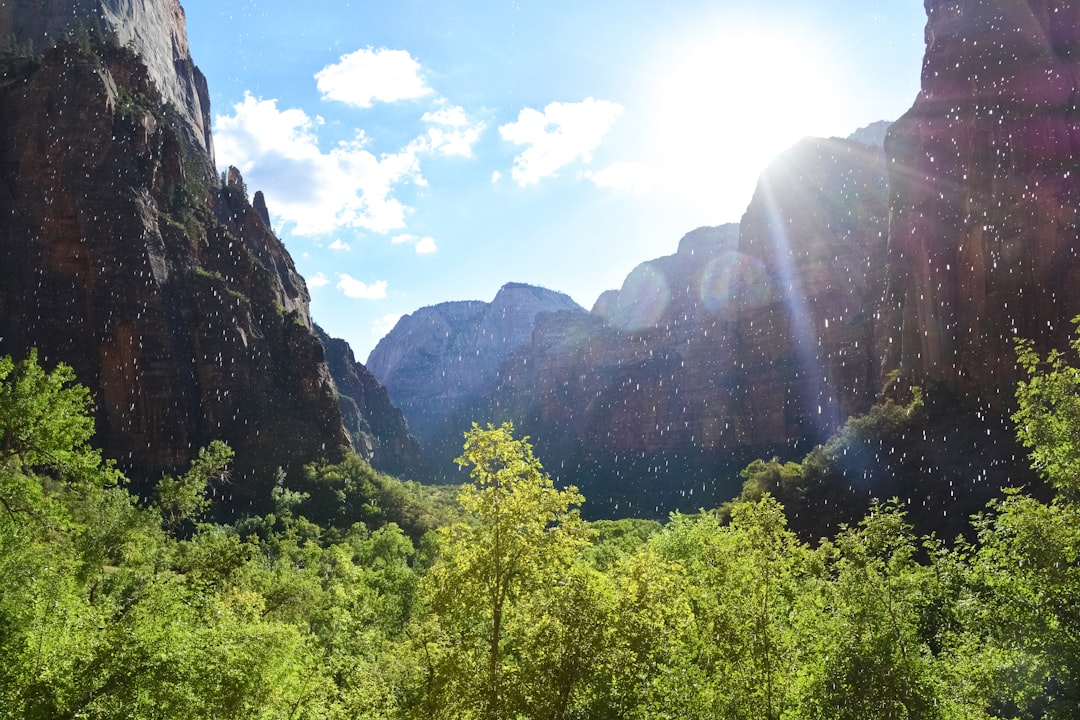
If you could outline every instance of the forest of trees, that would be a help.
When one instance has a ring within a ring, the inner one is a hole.
[[[1076,718],[1080,698],[1080,375],[1063,352],[1043,358],[1021,343],[1018,357],[1029,378],[1017,390],[1016,431],[1055,493],[1049,502],[1012,490],[973,519],[968,538],[917,537],[898,501],[877,502],[863,518],[813,543],[794,533],[771,486],[790,492],[811,465],[759,463],[747,469],[747,492],[721,509],[671,517],[667,524],[632,519],[586,523],[577,512],[583,498],[576,488],[556,488],[512,425],[472,427],[458,461],[470,476],[451,504],[446,492],[379,475],[356,457],[277,482],[271,515],[224,520],[215,516],[210,497],[228,482],[229,447],[215,442],[181,476],[160,481],[153,497],[134,497],[120,473],[93,448],[90,398],[68,368],[42,369],[35,359],[0,359],[0,716],[7,718],[733,718]],[[918,409],[913,405],[882,410],[895,419]]]

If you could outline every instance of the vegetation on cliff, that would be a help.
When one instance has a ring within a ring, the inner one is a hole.
[[[223,524],[205,521],[206,501],[228,483],[228,446],[213,443],[182,476],[164,480],[151,500],[140,500],[125,490],[125,480],[93,447],[89,396],[65,365],[46,372],[35,359],[0,359],[0,714],[13,718],[867,718],[1072,718],[1080,695],[1080,614],[1080,509],[1076,492],[1077,371],[1061,352],[1043,359],[1023,343],[1019,355],[1028,377],[1018,388],[1017,434],[1057,493],[1047,503],[1014,489],[975,516],[967,541],[916,536],[899,501],[874,502],[865,515],[812,545],[796,535],[773,491],[799,502],[817,490],[795,482],[819,461],[827,464],[854,437],[887,437],[921,407],[886,406],[853,425],[802,465],[759,462],[747,469],[747,493],[722,511],[673,516],[666,525],[630,520],[583,523],[577,512],[583,497],[573,488],[557,489],[512,425],[472,427],[459,463],[471,471],[453,510],[434,491],[381,476],[355,456],[333,466],[310,466],[301,478],[277,478],[272,512]]]

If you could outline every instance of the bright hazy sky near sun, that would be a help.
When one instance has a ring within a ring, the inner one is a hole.
[[[738,221],[750,199],[759,173],[774,156],[804,136],[845,136],[875,120],[894,120],[910,106],[918,90],[925,18],[921,0],[400,0],[373,2],[362,0],[184,0],[192,56],[209,80],[218,166],[237,165],[252,193],[263,190],[274,225],[311,289],[313,318],[332,335],[349,341],[361,362],[400,315],[446,300],[490,300],[505,282],[525,282],[565,292],[588,310],[602,290],[618,287],[635,264],[674,252],[682,235],[696,227]]]

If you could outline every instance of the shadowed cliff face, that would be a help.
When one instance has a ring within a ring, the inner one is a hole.
[[[875,310],[884,291],[887,239],[888,189],[882,148],[848,140],[806,139],[776,159],[761,176],[755,195],[741,223],[740,251],[761,264],[764,282],[737,298],[730,337],[734,366],[746,369],[747,384],[758,392],[763,387],[784,395],[755,408],[770,427],[768,441],[774,443],[783,438],[825,438],[850,416],[868,410],[879,389],[878,348],[881,328]]]
[[[738,471],[749,458],[767,453],[798,454],[836,429],[851,413],[866,411],[877,392],[876,328],[872,311],[882,294],[887,191],[881,149],[842,140],[804,140],[782,155],[764,173],[741,225],[699,229],[684,237],[676,254],[642,264],[630,274],[622,288],[599,298],[589,324],[547,316],[539,323],[523,366],[532,374],[492,394],[491,409],[518,413],[555,475],[588,488],[592,512],[660,512],[673,507],[692,509],[727,499],[738,492]]]
[[[402,412],[392,404],[387,390],[364,365],[356,361],[352,349],[345,340],[330,337],[316,325],[316,333],[326,352],[327,364],[337,389],[339,406],[354,448],[378,470],[400,477],[414,479],[426,479],[429,474],[422,462],[420,447],[416,439],[411,434]]]
[[[1071,330],[1068,320],[1080,312],[1080,263],[1077,256],[1080,193],[1080,2],[1069,0],[927,0],[926,49],[921,92],[910,111],[892,127],[887,144],[891,189],[888,319],[891,328],[884,351],[886,369],[898,368],[913,383],[938,383],[997,404],[1011,400],[1016,378],[1013,337],[1034,338],[1040,348],[1063,346]]]
[[[233,486],[219,489],[238,507],[265,500],[276,469],[335,455],[347,442],[320,344],[312,334],[306,286],[283,247],[237,186],[219,188],[208,152],[190,139],[184,119],[165,106],[145,66],[127,49],[102,46],[95,53],[71,43],[47,51],[42,60],[14,59],[0,63],[0,265],[5,271],[0,293],[0,352],[20,356],[36,345],[45,363],[68,362],[95,394],[101,443],[135,479],[148,481],[186,465],[200,446],[220,437],[238,451]]]

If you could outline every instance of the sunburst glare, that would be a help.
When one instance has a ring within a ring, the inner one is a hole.
[[[780,152],[806,135],[829,135],[843,130],[834,83],[836,76],[827,50],[815,42],[813,35],[804,31],[797,33],[780,28],[724,26],[695,32],[671,47],[657,83],[652,124],[655,149],[664,168],[666,187],[691,201],[708,201],[727,220],[737,220],[750,197],[757,172]]]

